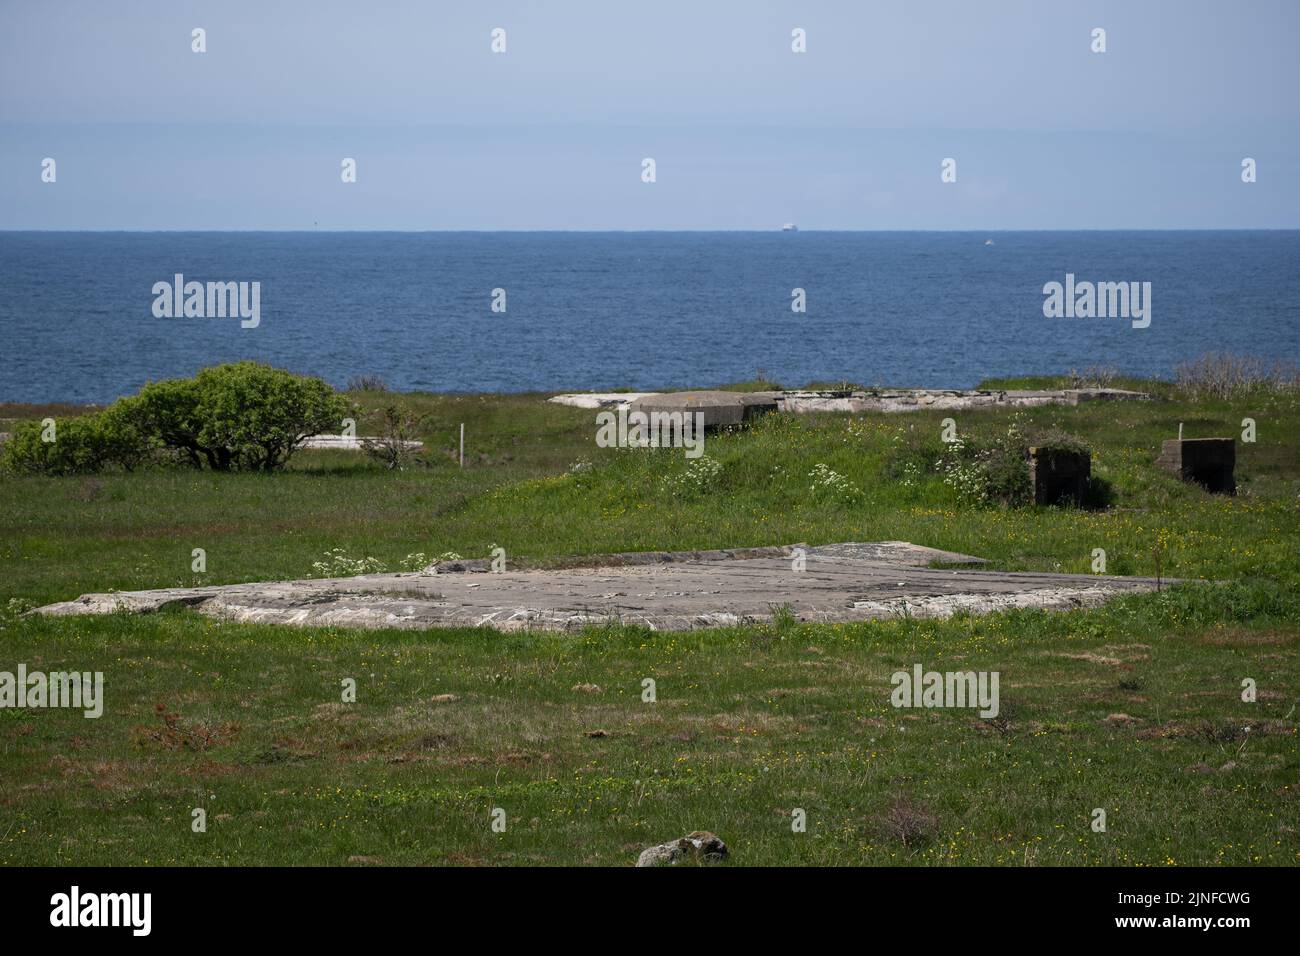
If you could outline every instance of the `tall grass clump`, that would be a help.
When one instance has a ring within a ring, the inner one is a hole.
[[[1226,352],[1208,352],[1191,361],[1176,364],[1174,368],[1176,388],[1183,396],[1191,400],[1217,399],[1228,400],[1264,393],[1277,393],[1295,390],[1300,384],[1300,370],[1293,361],[1267,360],[1256,356],[1238,355]]]

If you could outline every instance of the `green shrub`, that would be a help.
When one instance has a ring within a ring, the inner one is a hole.
[[[92,421],[96,415],[55,419],[51,428],[41,421],[26,422],[18,426],[4,446],[5,471],[18,474],[68,475],[93,473],[100,470],[106,461],[98,430]]]
[[[130,471],[156,456],[161,449],[172,453],[185,463],[220,471],[243,470],[271,471],[283,466],[308,435],[339,430],[349,405],[321,379],[296,375],[251,361],[206,368],[193,378],[148,383],[137,396],[122,398],[101,413],[55,420],[52,439],[41,422],[21,424],[0,451],[0,463],[8,473],[56,475],[90,474],[113,464]]]
[[[176,450],[190,464],[219,471],[244,470],[272,471],[283,466],[308,435],[338,430],[349,405],[319,378],[299,376],[255,362],[245,361],[203,369],[193,379],[161,381],[144,386],[132,411],[144,431],[166,447]]]
[[[113,464],[132,471],[150,455],[152,445],[129,414],[129,407],[119,403],[102,412],[88,415],[54,419],[52,428],[47,428],[45,420],[20,424],[3,448],[0,461],[6,472],[17,474],[38,474],[58,476],[96,473]]]
[[[219,456],[218,449],[204,446],[199,442],[202,429],[199,387],[196,379],[177,379],[148,383],[135,398],[136,411],[143,430],[165,447],[179,453],[183,459],[198,468],[206,460],[214,470],[230,470],[230,458]]]
[[[102,412],[92,417],[98,430],[98,438],[105,460],[121,467],[127,471],[132,471],[146,462],[161,444],[157,437],[148,432],[137,397],[125,397],[117,401]]]
[[[962,502],[973,505],[1024,506],[1032,503],[1033,496],[1029,473],[1029,447],[1038,447],[1090,454],[1090,447],[1083,441],[1058,429],[1026,431],[1022,416],[1016,416],[1004,432],[991,436],[965,433],[950,443],[941,443],[929,437],[918,439],[895,449],[885,470],[889,478],[913,487],[923,474],[937,474]]]
[[[1017,506],[1033,503],[1033,495],[1026,448],[1010,442],[999,442],[984,450],[981,457],[982,475],[981,497],[986,502]]]

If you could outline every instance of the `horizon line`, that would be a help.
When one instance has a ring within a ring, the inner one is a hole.
[[[126,229],[84,228],[80,229],[0,228],[0,234],[35,233],[76,234],[93,233],[134,234],[176,233],[240,234],[244,233],[301,234],[329,233],[334,234],[377,233],[415,234],[515,233],[528,234],[660,233],[669,234],[688,233],[711,234],[716,233],[771,234],[822,233],[918,233],[965,234],[1091,232],[1298,232],[1298,226],[1134,227],[971,228],[961,229],[887,228],[868,229],[799,227],[794,230],[785,230],[780,227],[758,228],[608,228],[578,229],[548,228],[446,228],[442,229],[364,228],[349,229],[329,228],[244,228],[226,229],[180,228]]]

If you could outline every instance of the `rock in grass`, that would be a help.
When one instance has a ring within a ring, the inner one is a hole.
[[[714,861],[726,858],[729,854],[726,844],[713,833],[706,831],[696,831],[684,837],[661,845],[650,847],[641,852],[635,865],[639,867],[649,867],[661,865],[671,865],[688,856],[700,859]]]

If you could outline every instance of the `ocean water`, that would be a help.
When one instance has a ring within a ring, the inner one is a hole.
[[[988,375],[1049,374],[1103,363],[1133,374],[1169,376],[1176,362],[1221,349],[1300,362],[1300,231],[1087,232],[455,233],[80,233],[0,232],[0,401],[106,403],[150,380],[191,374],[202,366],[248,358],[323,377],[340,387],[357,374],[379,374],[392,388],[438,391],[515,391],[708,386],[764,375],[792,387],[815,380],[969,388]],[[1139,329],[1119,318],[1045,318],[1043,285],[1068,274],[1080,281],[1151,282],[1151,326]],[[153,285],[178,273],[189,280],[261,282],[260,325],[243,329],[238,318],[155,318]],[[794,288],[806,290],[807,313],[791,312]],[[506,312],[492,312],[492,290],[505,289]]]

